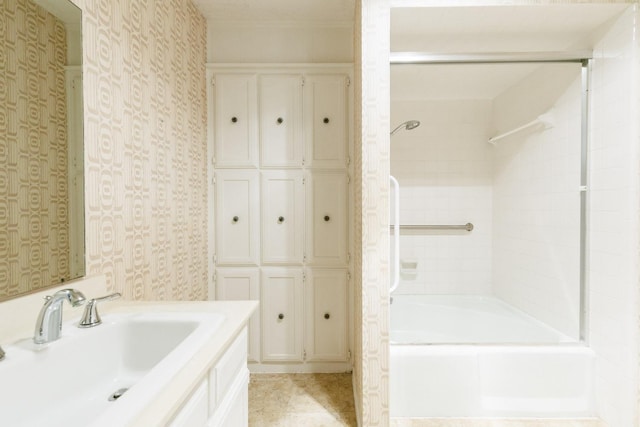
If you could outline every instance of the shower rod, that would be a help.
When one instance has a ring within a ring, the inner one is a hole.
[[[592,51],[583,50],[579,51],[543,52],[520,52],[474,53],[448,54],[425,52],[390,52],[390,64],[408,64],[412,65],[423,64],[456,64],[491,63],[552,62],[581,62],[587,59],[591,59],[593,55]]]

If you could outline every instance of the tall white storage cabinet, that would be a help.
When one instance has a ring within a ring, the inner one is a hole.
[[[248,358],[251,371],[284,372],[344,371],[351,369],[352,314],[349,309],[353,297],[350,283],[352,235],[352,190],[351,186],[352,118],[351,65],[318,65],[246,66],[217,64],[208,67],[210,177],[210,245],[212,249],[210,297],[218,299],[255,299],[260,301],[260,311],[250,321]]]

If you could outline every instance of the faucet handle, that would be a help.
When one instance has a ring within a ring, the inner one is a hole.
[[[86,306],[82,317],[79,323],[78,327],[83,328],[87,328],[91,327],[96,326],[102,323],[102,322],[97,309],[97,304],[98,302],[114,300],[122,296],[118,292],[105,296],[89,300]]]

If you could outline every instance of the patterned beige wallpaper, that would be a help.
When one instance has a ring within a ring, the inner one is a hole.
[[[86,0],[75,2],[83,8],[84,61],[86,210],[87,274],[106,274],[108,289],[123,293],[124,298],[139,300],[202,300],[207,298],[207,211],[205,50],[206,21],[190,0]]]
[[[360,242],[355,251],[355,306],[356,344],[354,373],[358,411],[362,426],[389,426],[389,420],[389,210],[388,201],[390,164],[389,159],[390,82],[389,71],[389,25],[390,15],[389,0],[358,0],[356,6],[355,45],[356,67],[355,103],[356,107],[355,126],[356,143],[355,164],[356,242]]]
[[[69,261],[66,96],[65,89],[66,33],[63,23],[29,0],[3,0],[0,6],[0,130],[0,237],[0,299],[38,289],[69,278]]]

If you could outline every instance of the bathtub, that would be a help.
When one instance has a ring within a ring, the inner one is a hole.
[[[394,296],[391,311],[390,384],[390,411],[392,417],[420,418],[425,417],[537,417],[561,418],[590,417],[595,415],[593,385],[594,354],[590,349],[494,297],[399,295]]]

